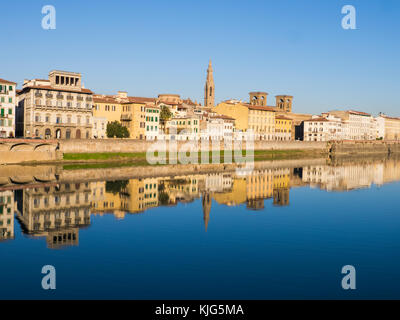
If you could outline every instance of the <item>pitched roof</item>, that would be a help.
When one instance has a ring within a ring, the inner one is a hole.
[[[279,115],[275,116],[275,119],[288,120],[293,120],[293,119],[286,117],[282,115]]]
[[[137,97],[130,97],[124,98],[113,95],[103,95],[95,94],[93,97],[94,102],[101,103],[110,103],[121,104],[138,103],[140,104],[155,103],[155,98]]]
[[[155,104],[156,100],[155,98],[141,97],[128,97],[129,102],[132,103],[141,103],[154,102]]]
[[[92,91],[88,89],[82,88],[79,90],[69,89],[59,88],[51,86],[26,86],[20,91],[22,92],[29,91],[27,90],[34,89],[44,90],[57,91],[67,92],[82,93],[86,93],[90,94],[94,93]]]
[[[17,83],[13,82],[0,78],[0,83],[3,84],[12,84],[17,85],[15,84]]]
[[[248,107],[248,108],[253,110],[268,111],[274,111],[275,113],[276,109],[277,108],[270,106],[256,106],[248,104],[244,104],[244,106]]]
[[[94,95],[93,98],[93,102],[96,103],[120,103],[114,98],[116,97],[110,96],[106,96]]]
[[[352,110],[347,111],[352,114],[359,115],[371,116],[372,115],[364,112],[363,112]]]
[[[210,115],[209,118],[217,118],[227,120],[233,120],[233,121],[236,119],[225,115],[216,114],[218,115]]]
[[[317,118],[313,118],[306,120],[303,121],[307,122],[328,122],[329,120],[325,118],[321,117]]]

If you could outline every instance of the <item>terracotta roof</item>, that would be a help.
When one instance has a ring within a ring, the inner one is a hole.
[[[21,92],[27,91],[31,89],[47,90],[56,91],[68,92],[81,93],[86,93],[91,94],[93,93],[91,90],[83,88],[81,90],[63,89],[50,86],[27,86],[22,89]]]
[[[329,120],[325,118],[321,117],[317,118],[313,118],[306,120],[303,121],[307,122],[328,122]]]
[[[276,111],[276,108],[271,106],[256,106],[248,104],[244,104],[244,106],[248,107],[248,108],[253,110],[268,111]]]
[[[15,84],[17,83],[13,82],[3,79],[0,78],[0,83],[3,84],[12,84],[17,85]]]
[[[155,104],[156,100],[155,98],[139,97],[128,97],[129,102],[132,103],[139,103],[154,102]]]
[[[102,96],[94,95],[93,98],[93,102],[96,103],[120,103],[112,96]]]
[[[153,105],[146,105],[145,108],[148,108],[151,109],[149,108],[154,109],[160,109],[160,107]]]
[[[93,97],[94,102],[101,103],[107,103],[124,104],[135,103],[146,104],[150,102],[155,104],[155,99],[153,98],[139,97],[130,97],[124,98],[113,95],[103,95],[95,94]]]
[[[220,114],[217,115],[209,116],[209,118],[217,118],[227,120],[234,120],[236,119],[225,115],[218,115]]]
[[[280,115],[276,116],[275,115],[275,119],[288,120],[293,120],[293,119]]]
[[[363,112],[351,110],[347,111],[352,114],[361,115],[371,116],[372,115],[364,112]]]
[[[183,102],[184,103],[191,105],[196,105],[189,97],[188,99],[184,99]]]
[[[398,117],[392,117],[385,115],[379,115],[382,117],[387,119],[396,120],[400,120],[400,118]]]

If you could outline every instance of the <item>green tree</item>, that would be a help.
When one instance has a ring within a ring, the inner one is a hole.
[[[164,105],[165,106],[162,106],[160,114],[160,124],[163,132],[165,132],[165,122],[172,118],[173,114],[172,113],[168,107]]]
[[[126,127],[122,126],[120,122],[116,121],[115,121],[107,124],[106,133],[108,138],[115,138],[113,137],[120,138],[129,138],[130,134],[128,129]]]
[[[110,192],[114,194],[120,193],[124,188],[126,188],[129,182],[128,180],[121,180],[117,181],[106,181],[106,183],[105,188],[106,192]]]
[[[163,123],[164,122],[170,119],[172,116],[173,115],[169,108],[166,106],[162,106],[161,112],[160,115],[160,119]]]

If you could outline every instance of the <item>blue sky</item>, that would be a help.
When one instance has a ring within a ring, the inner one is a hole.
[[[156,96],[160,93],[175,93],[203,102],[204,83],[209,58],[213,63],[217,102],[228,98],[248,99],[248,92],[256,90],[269,92],[268,104],[274,106],[277,93],[294,95],[294,112],[318,113],[335,108],[352,108],[374,113],[383,112],[400,117],[400,104],[396,93],[400,88],[400,1],[392,0],[285,0],[273,1],[203,0],[91,1],[22,0],[2,2],[0,28],[3,34],[0,52],[0,77],[17,82],[32,78],[47,78],[48,72],[53,69],[81,72],[85,86],[97,93],[112,94],[124,89],[132,96]],[[341,26],[341,7],[347,4],[355,6],[357,13],[357,30],[344,30]],[[41,29],[42,5],[55,5],[57,17],[57,30]]]

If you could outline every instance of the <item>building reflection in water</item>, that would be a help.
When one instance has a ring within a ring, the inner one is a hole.
[[[14,239],[14,195],[12,191],[4,191],[0,193],[0,241]]]
[[[210,223],[212,202],[221,205],[232,206],[245,205],[247,209],[269,211],[265,206],[265,200],[271,199],[271,206],[289,206],[290,188],[308,185],[330,191],[347,191],[355,189],[369,187],[373,184],[380,185],[388,182],[400,180],[400,161],[388,161],[365,164],[359,164],[306,166],[301,168],[272,168],[254,171],[246,176],[237,176],[233,173],[215,173],[168,177],[156,177],[115,181],[103,181],[54,184],[24,188],[14,191],[0,189],[0,240],[14,239],[14,212],[24,233],[33,237],[46,237],[47,247],[55,249],[79,244],[79,230],[90,225],[91,215],[113,214],[117,219],[123,219],[128,214],[137,214],[158,206],[174,206],[180,203],[190,203],[199,198],[202,204],[204,226],[206,232]]]
[[[90,225],[91,195],[91,183],[87,182],[86,183],[60,184],[53,186],[30,188],[16,191],[16,200],[23,205],[17,208],[17,217],[21,224],[23,232],[34,237],[46,237],[47,247],[56,249],[65,246],[78,245],[79,241],[79,229]]]

